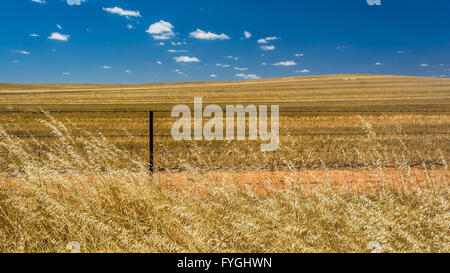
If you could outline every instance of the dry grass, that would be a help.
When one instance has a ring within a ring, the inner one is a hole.
[[[206,142],[174,141],[170,134],[170,130],[175,119],[168,117],[166,113],[157,113],[155,120],[155,168],[161,171],[170,170],[186,170],[183,165],[185,160],[198,168],[241,170],[277,169],[284,170],[291,168],[319,168],[325,165],[329,168],[351,168],[377,166],[377,158],[369,148],[381,144],[377,151],[383,154],[383,165],[387,167],[399,167],[401,163],[395,154],[403,154],[410,166],[419,166],[423,163],[441,165],[442,158],[448,158],[450,154],[449,138],[450,134],[450,115],[446,113],[339,113],[324,113],[315,112],[306,114],[302,113],[281,113],[280,122],[281,145],[278,153],[260,153],[260,142],[241,141],[237,142],[226,142],[218,141]],[[99,138],[104,137],[117,147],[128,152],[130,156],[142,162],[148,162],[148,113],[52,113],[51,115],[71,130],[73,148],[82,151],[88,136]],[[45,114],[35,113],[19,113],[0,116],[0,125],[11,135],[23,137],[29,149],[40,156],[40,163],[47,164],[50,159],[47,155],[54,143],[58,143],[59,135],[54,132]],[[116,161],[116,168],[128,168],[128,161]],[[198,159],[190,150],[196,150],[198,155],[209,155]],[[7,171],[7,166],[0,162],[0,171]],[[0,149],[0,156],[8,154],[8,149]],[[46,144],[40,146],[36,140]]]
[[[206,102],[276,102],[283,98],[291,98],[291,102],[283,104],[284,109],[298,109],[312,111],[299,115],[285,114],[281,116],[282,144],[276,153],[260,153],[258,143],[244,142],[175,142],[165,137],[157,138],[157,174],[150,176],[147,171],[147,115],[138,113],[121,113],[105,115],[94,113],[40,113],[11,113],[0,117],[0,252],[66,252],[68,245],[81,247],[82,252],[433,252],[450,252],[449,171],[448,167],[450,118],[447,112],[450,99],[449,80],[359,75],[275,79],[237,83],[187,83],[133,86],[37,85],[0,85],[0,102],[3,108],[36,110],[44,104],[48,110],[88,110],[97,105],[96,109],[146,109],[150,106],[163,109],[163,102],[191,102],[194,95],[203,95]],[[157,117],[157,134],[165,134],[173,121],[163,114]],[[257,187],[241,178],[248,172],[255,174]],[[267,168],[276,171],[267,175]],[[26,96],[28,105],[22,105]],[[272,94],[284,92],[283,96]]]
[[[51,160],[43,164],[38,155],[29,149],[28,141],[9,135],[2,129],[0,146],[8,151],[8,155],[1,158],[2,163],[8,165],[13,176],[2,180],[0,194],[0,252],[64,252],[70,242],[79,242],[82,252],[367,252],[371,251],[394,252],[450,252],[449,190],[448,175],[433,175],[443,170],[441,166],[423,164],[423,169],[428,175],[419,181],[407,162],[402,163],[403,183],[409,185],[407,189],[392,187],[392,180],[388,179],[389,170],[381,164],[366,169],[377,178],[382,190],[375,193],[348,190],[342,191],[332,186],[333,182],[325,165],[321,170],[325,176],[319,177],[312,176],[322,187],[305,187],[303,176],[292,173],[285,174],[282,181],[290,187],[276,188],[269,177],[260,180],[267,193],[262,195],[252,189],[235,183],[232,175],[209,176],[211,169],[201,169],[187,161],[180,162],[189,172],[184,173],[187,183],[181,186],[173,182],[169,188],[163,183],[181,174],[167,172],[164,181],[156,176],[150,177],[146,171],[146,165],[133,159],[128,151],[119,149],[104,139],[85,139],[82,149],[76,145],[70,131],[62,124],[48,116],[48,125],[53,127],[53,132],[60,136],[47,155]],[[133,162],[125,169],[117,169],[117,161]],[[190,153],[199,158],[207,158],[194,149]],[[448,173],[447,161],[443,158],[441,164]],[[376,156],[377,147],[383,147],[375,145],[370,156]],[[45,142],[34,139],[37,145],[46,146]],[[378,153],[378,162],[382,162],[382,154]],[[201,184],[207,191],[198,190]]]

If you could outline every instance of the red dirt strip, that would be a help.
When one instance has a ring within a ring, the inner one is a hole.
[[[419,168],[401,169],[390,168],[379,170],[374,169],[370,170],[347,169],[278,171],[238,171],[234,172],[218,171],[213,171],[201,173],[179,172],[165,172],[155,173],[152,178],[152,183],[160,183],[165,189],[185,188],[197,193],[208,194],[212,188],[221,185],[238,186],[233,189],[252,189],[258,196],[265,196],[276,190],[300,189],[308,192],[332,189],[342,193],[376,194],[387,189],[401,191],[407,191],[413,189],[449,189],[450,170],[427,170]],[[102,173],[93,175],[81,174],[72,175],[66,174],[62,175],[57,178],[47,177],[40,177],[41,181],[52,180],[72,182],[74,191],[78,192],[80,183],[88,183],[94,179],[105,179],[113,182],[118,179],[132,182],[132,176],[123,174],[106,174]],[[21,189],[26,180],[14,177],[0,176],[0,191],[11,193]],[[137,175],[139,180],[147,175]]]

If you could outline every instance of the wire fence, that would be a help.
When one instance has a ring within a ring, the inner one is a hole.
[[[171,134],[167,134],[155,133],[155,125],[157,125],[155,118],[155,114],[162,113],[171,113],[171,111],[165,110],[159,110],[155,111],[149,110],[80,110],[76,111],[70,110],[30,111],[22,111],[12,110],[10,111],[0,111],[0,114],[34,114],[38,115],[46,113],[53,114],[84,114],[107,114],[116,113],[120,114],[129,113],[141,113],[146,115],[148,127],[147,133],[133,134],[87,134],[69,135],[73,138],[126,138],[130,137],[137,138],[148,138],[149,170],[152,174],[154,172],[155,148],[155,138],[173,137]],[[387,111],[349,110],[279,110],[280,113],[292,113],[300,115],[306,113],[366,113],[376,114],[391,113],[441,113],[447,115],[450,111],[438,110],[408,111],[409,110]],[[367,136],[367,132],[328,132],[324,133],[288,133],[279,137],[320,137],[359,136]],[[383,136],[446,136],[450,136],[450,131],[424,131],[422,132],[377,132],[376,135]],[[32,135],[25,132],[21,134],[15,134],[14,137],[26,139],[26,138],[45,139],[57,139],[65,136],[48,134],[46,135]],[[236,137],[248,137],[250,134],[240,135],[235,134]],[[261,137],[268,137],[272,135],[258,135]],[[270,113],[270,109],[268,109],[267,113]],[[190,112],[195,114],[195,111]]]

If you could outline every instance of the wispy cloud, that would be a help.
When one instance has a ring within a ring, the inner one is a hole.
[[[307,69],[301,69],[303,70],[295,71],[297,73],[310,73],[311,71]]]
[[[69,72],[63,72],[62,73],[64,76],[68,76],[72,74]]]
[[[223,64],[217,63],[216,66],[224,68],[227,68],[231,66],[228,64]]]
[[[424,64],[420,64],[420,66],[425,68],[430,66],[428,65],[430,64],[428,64],[422,63]]]
[[[116,6],[117,7],[109,8],[102,8],[103,10],[109,13],[118,15],[128,17],[142,17],[139,11],[137,11],[125,10],[121,8]]]
[[[305,55],[302,53],[298,53],[293,56],[297,57],[302,57]]]
[[[260,77],[256,75],[252,74],[237,74],[234,76],[238,77],[248,80],[253,80],[260,79]]]
[[[234,67],[234,70],[245,71],[249,69],[247,68]]]
[[[48,39],[62,41],[68,41],[70,37],[70,35],[66,35],[58,33],[59,32],[55,32],[51,34],[48,38]]]
[[[229,55],[227,56],[226,57],[226,58],[235,60],[239,60],[239,58],[238,57],[234,57],[234,56]]]
[[[33,2],[41,4],[45,4],[47,2],[44,0],[30,0]]]
[[[184,73],[178,69],[176,69],[172,71],[174,71],[174,72],[180,75],[184,75]]]
[[[350,49],[350,46],[344,45],[339,45],[341,46],[337,46],[337,50],[339,50]]]
[[[162,65],[162,62],[158,60],[156,63],[160,65]]]
[[[227,35],[223,33],[219,35],[211,32],[206,32],[200,29],[196,29],[198,30],[191,32],[189,36],[192,38],[204,40],[227,40],[231,38]]]
[[[277,40],[279,39],[279,37],[271,36],[273,37],[268,37],[260,39],[257,40],[257,43],[262,44],[266,44],[270,41]]]
[[[171,44],[174,46],[186,45],[188,43],[186,42],[176,42],[172,41]]]
[[[376,62],[375,64],[376,66],[380,66],[385,65],[381,62]]]
[[[74,5],[81,5],[81,3],[88,1],[86,0],[66,0],[67,4],[71,6]]]
[[[293,66],[297,65],[297,63],[293,61],[283,61],[273,64],[275,66]]]
[[[150,25],[146,32],[152,35],[152,37],[156,40],[167,40],[172,38],[176,35],[173,31],[174,26],[169,22],[163,21],[165,20],[161,20],[158,22],[153,23],[155,24]]]
[[[218,76],[214,74],[211,74],[210,77],[212,78],[216,78]]]
[[[186,63],[193,62],[200,62],[200,60],[198,58],[194,57],[182,56],[178,56],[180,57],[174,57],[175,61],[178,62],[188,62]]]
[[[381,0],[367,0],[367,4],[371,6],[378,5],[376,6],[381,6]]]
[[[62,28],[63,27],[59,24],[55,25],[57,26],[57,28],[61,30]]]
[[[39,37],[41,36],[35,33],[33,33],[28,35],[31,37]]]
[[[106,70],[112,69],[111,68],[111,66],[103,65],[105,66],[100,67]]]
[[[189,52],[186,50],[179,50],[169,49],[171,50],[167,50],[167,52],[172,53],[178,53]]]
[[[12,52],[13,52],[25,55],[29,55],[32,54],[28,51],[22,50],[12,50]]]
[[[260,46],[261,49],[265,51],[270,51],[275,50],[276,47],[273,45],[267,45],[263,46]]]

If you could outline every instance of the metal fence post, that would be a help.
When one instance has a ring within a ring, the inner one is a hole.
[[[153,129],[154,123],[154,113],[153,111],[149,111],[149,171],[152,175],[154,171],[154,127]]]

